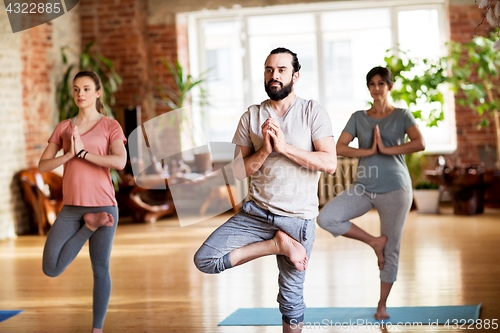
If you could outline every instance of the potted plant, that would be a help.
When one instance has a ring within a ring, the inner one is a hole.
[[[428,213],[432,214],[439,213],[439,208],[440,194],[439,185],[436,183],[428,181],[421,180],[417,182],[417,184],[413,192],[414,199],[418,213]]]
[[[193,103],[193,91],[199,89],[198,101],[197,102],[201,110],[198,115],[202,121],[204,116],[203,111],[203,107],[208,105],[208,98],[206,90],[201,86],[205,82],[207,73],[203,73],[199,78],[195,78],[191,75],[187,73],[177,60],[173,65],[165,59],[162,59],[163,64],[170,72],[176,85],[173,87],[158,79],[157,92],[155,100],[161,105],[167,106],[172,110],[181,110],[180,117],[177,130],[179,134],[180,151],[184,157],[186,152],[193,152],[194,162],[194,169],[199,173],[204,173],[207,171],[212,171],[213,165],[211,154],[209,150],[209,144],[204,147],[199,146],[204,144],[198,137],[203,130],[200,125],[196,126],[195,116],[191,107]]]
[[[495,34],[492,34],[488,37],[475,37],[467,44],[451,43],[449,59],[451,63],[452,75],[449,80],[455,92],[463,92],[463,97],[458,95],[457,102],[462,105],[466,105],[484,117],[477,126],[479,129],[490,126],[490,120],[493,120],[496,137],[496,166],[490,166],[500,170],[500,120],[499,116],[500,100],[495,96],[500,90],[498,86],[498,78],[500,70],[500,52],[493,49],[495,42]]]
[[[405,162],[409,172],[413,188],[415,188],[422,175],[423,169],[427,164],[427,161],[422,152],[414,152],[416,153],[406,154],[405,157]]]
[[[500,206],[500,117],[499,113],[500,107],[498,79],[500,68],[500,54],[498,50],[499,41],[495,43],[496,33],[491,33],[489,37],[475,37],[467,44],[451,43],[450,58],[453,75],[451,82],[456,92],[464,92],[457,100],[460,105],[465,105],[479,113],[484,118],[477,124],[478,129],[489,127],[492,120],[496,137],[496,149],[487,149],[478,152],[482,160],[484,167],[482,179],[482,189],[480,193],[485,193],[489,202],[494,205]],[[478,211],[482,213],[484,198],[476,194]],[[496,5],[498,10],[500,5]],[[494,154],[496,150],[496,159]]]
[[[387,50],[387,55],[384,59],[387,68],[391,70],[395,82],[394,87],[391,91],[391,96],[394,102],[404,101],[416,119],[421,120],[427,127],[436,127],[444,118],[443,105],[444,107],[444,98],[442,90],[442,84],[447,82],[446,68],[444,65],[445,59],[443,58],[436,61],[432,61],[428,59],[413,59],[404,51],[398,50],[396,55],[391,50]],[[433,107],[428,114],[424,114],[418,107],[423,104],[429,104]],[[420,73],[414,70],[417,66],[420,70]]]

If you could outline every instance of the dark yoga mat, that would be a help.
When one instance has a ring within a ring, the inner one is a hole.
[[[388,312],[391,317],[387,320],[382,321],[375,320],[373,316],[377,308],[307,308],[305,312],[304,326],[345,326],[364,325],[369,326],[373,325],[378,326],[382,324],[389,324],[395,327],[404,327],[405,324],[415,327],[420,325],[427,328],[435,328],[438,324],[443,325],[448,323],[451,327],[456,324],[460,325],[464,324],[468,325],[474,323],[479,317],[480,305],[455,306],[413,307],[396,307],[388,308]],[[233,313],[221,322],[218,326],[267,326],[282,325],[282,318],[281,314],[277,308],[240,308]]]
[[[0,311],[0,322],[4,321],[24,311],[22,310],[16,310],[14,311]]]

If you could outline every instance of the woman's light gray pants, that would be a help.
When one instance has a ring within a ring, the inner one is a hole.
[[[365,191],[362,185],[357,184],[352,186],[333,199],[324,206],[320,212],[318,219],[319,226],[333,234],[336,237],[344,234],[351,228],[351,224],[350,220],[363,215],[375,207],[380,215],[380,223],[381,235],[387,236],[387,242],[384,249],[384,266],[380,273],[380,277],[383,282],[392,283],[396,280],[399,258],[400,246],[404,225],[412,203],[412,190],[411,186],[407,186],[394,191],[383,193],[370,193]]]

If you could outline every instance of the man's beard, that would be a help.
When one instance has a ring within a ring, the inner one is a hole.
[[[285,86],[280,82],[272,79],[265,84],[265,90],[271,100],[276,101],[277,101],[281,100],[285,98],[291,93],[293,86],[293,76],[289,84]],[[280,84],[281,88],[282,89],[278,89],[275,87],[271,87],[270,84],[275,82]]]

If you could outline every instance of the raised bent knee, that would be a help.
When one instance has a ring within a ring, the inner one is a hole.
[[[194,257],[194,263],[198,270],[204,273],[211,274],[217,274],[223,271],[227,268],[230,268],[229,255],[228,254],[221,258],[218,258],[211,253],[209,253],[213,251],[207,251],[207,247],[209,249],[206,245],[202,245],[196,253]]]
[[[348,231],[351,225],[352,224],[348,221],[339,221],[330,215],[328,214],[322,214],[320,213],[317,219],[317,222],[320,227],[330,232],[334,236],[336,237],[342,235]]]
[[[63,271],[60,271],[55,268],[48,265],[44,263],[42,266],[43,273],[47,276],[51,277],[55,277],[59,276],[62,272]]]
[[[330,222],[327,216],[323,215],[320,213],[317,218],[317,222],[320,227],[326,230],[330,224]]]
[[[198,250],[195,255],[194,258],[194,263],[197,269],[202,272],[204,273],[208,273],[207,269],[209,265],[208,264],[206,258],[205,258],[201,255],[200,254],[200,250]]]

